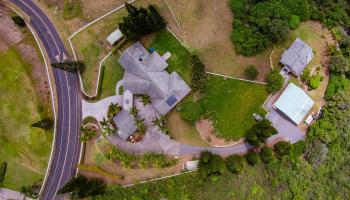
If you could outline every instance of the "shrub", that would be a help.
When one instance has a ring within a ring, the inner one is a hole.
[[[66,193],[73,192],[77,193],[78,197],[82,198],[90,196],[95,196],[104,193],[106,189],[106,185],[104,184],[103,180],[95,178],[89,179],[81,175],[76,176],[78,177],[74,177],[66,183],[66,185],[61,188],[58,192],[58,194],[62,194]]]
[[[80,140],[82,142],[86,142],[92,138],[93,137],[97,135],[97,131],[91,127],[83,125],[80,128],[80,135],[81,133]]]
[[[194,91],[198,91],[203,92],[207,79],[207,75],[205,71],[205,66],[199,58],[198,56],[194,55],[191,56],[192,73],[191,86]]]
[[[259,74],[259,72],[255,65],[248,65],[250,66],[246,67],[244,73],[247,78],[251,80],[255,80]]]
[[[284,20],[278,19],[274,19],[270,21],[268,25],[267,33],[271,41],[275,43],[279,43],[285,40],[287,37],[289,33],[289,27],[288,23]]]
[[[229,5],[231,9],[235,16],[235,18],[240,18],[244,17],[245,13],[244,14],[245,8],[245,6],[247,2],[247,0],[230,0],[229,3]]]
[[[64,0],[63,17],[65,20],[69,20],[82,15],[82,6],[80,0]]]
[[[2,162],[0,166],[0,185],[5,179],[5,178],[7,167],[7,163],[6,162]]]
[[[343,54],[343,55],[348,56],[350,56],[350,36],[345,36],[339,41],[339,45],[341,50]]]
[[[305,69],[302,74],[300,78],[301,78],[301,79],[304,83],[309,84],[310,76],[310,70],[309,69]]]
[[[292,158],[297,159],[304,153],[305,147],[305,141],[300,141],[292,145],[292,148],[290,154]]]
[[[288,155],[289,155],[289,154],[291,150],[291,144],[289,142],[283,141],[281,141],[277,143],[273,146],[273,149],[277,158],[281,159],[283,156]]]
[[[198,167],[199,174],[200,174],[202,178],[206,178],[209,176],[213,175],[222,174],[225,170],[226,169],[225,165],[225,161],[218,155],[213,154],[208,151],[202,151],[200,157]]]
[[[289,21],[289,28],[292,29],[292,30],[297,28],[298,26],[299,28],[300,21],[300,17],[296,15],[292,15],[291,19]]]
[[[35,123],[31,124],[31,127],[35,127],[40,128],[44,130],[50,130],[53,126],[53,120],[49,118],[45,118]]]
[[[249,152],[245,155],[245,158],[248,164],[253,166],[259,163],[260,163],[260,158],[259,153],[255,152],[251,152],[253,151]]]
[[[347,90],[349,89],[350,84],[348,79],[343,75],[331,75],[330,78],[327,88],[325,96],[327,99],[331,97],[335,94],[340,91]]]
[[[264,146],[265,147],[262,147],[260,152],[259,155],[260,153],[260,158],[263,163],[268,163],[272,161],[273,159],[274,161],[274,155],[272,149],[268,147]]]
[[[142,155],[140,159],[140,166],[143,168],[163,168],[168,167],[175,164],[174,161],[175,160],[169,161],[168,158],[163,154],[151,153],[147,153],[143,155]]]
[[[241,172],[242,171],[245,164],[245,161],[243,157],[238,155],[230,155],[232,156],[227,157],[225,161],[226,167],[229,171],[235,174],[237,174]]]
[[[82,72],[85,68],[85,64],[83,62],[79,61],[64,61],[66,62],[56,63],[51,63],[51,66],[55,68],[62,69],[60,70],[65,70],[69,72],[71,72],[73,73],[78,71],[79,70]]]
[[[274,93],[280,90],[283,86],[283,77],[280,75],[278,70],[277,69],[273,69],[269,74],[267,78],[267,88],[268,92],[273,93]]]
[[[117,104],[111,103],[110,104],[108,107],[107,114],[108,121],[111,123],[113,121],[113,117],[115,116],[121,111],[122,107]]]
[[[337,136],[337,130],[336,126],[332,122],[325,118],[322,118],[315,123],[310,126],[308,133],[308,138],[311,139],[318,139],[324,143],[326,143],[327,144],[332,142]]]
[[[12,19],[15,23],[15,24],[21,28],[25,27],[26,25],[26,24],[23,18],[19,16],[16,15],[16,16],[11,17]]]
[[[180,116],[184,119],[190,122],[194,123],[200,119],[202,115],[202,110],[199,104],[195,102],[191,101],[187,101],[187,102],[182,103],[179,107]]]
[[[233,42],[235,46],[236,51],[241,54],[245,56],[251,56],[256,55],[263,52],[264,51],[266,47],[268,42],[268,38],[258,31],[258,29],[254,27],[247,27],[238,23],[236,23],[231,34],[231,39]]]
[[[327,154],[329,150],[326,145],[319,140],[317,139],[312,140],[308,139],[306,143],[304,156],[307,161],[315,168],[319,166],[326,158]]]
[[[342,55],[333,55],[335,56],[331,56],[329,63],[330,70],[332,74],[341,75],[343,75],[349,73],[349,63],[347,59]]]
[[[262,143],[264,143],[267,138],[277,133],[277,130],[273,127],[272,127],[270,122],[267,120],[265,119],[261,121],[256,123],[252,128],[247,131],[245,138],[248,143],[253,146],[257,146],[261,144]]]
[[[318,75],[314,75],[310,77],[309,83],[309,87],[312,89],[317,89],[320,85],[323,78],[322,76],[317,74]]]

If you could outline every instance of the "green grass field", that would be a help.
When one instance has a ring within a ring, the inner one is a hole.
[[[117,54],[113,53],[111,56],[106,59],[103,65],[104,66],[104,70],[100,88],[100,99],[115,95],[116,95],[116,86],[117,82],[123,78],[124,72],[123,68],[120,66],[118,62],[119,54]]]
[[[1,68],[0,75],[0,100],[1,104],[0,109],[0,162],[7,162],[8,164],[6,176],[2,186],[13,189],[19,190],[21,186],[29,185],[38,180],[44,177],[51,148],[52,136],[52,132],[30,127],[31,124],[38,121],[43,116],[42,105],[38,102],[36,93],[29,75],[31,71],[31,66],[22,60],[21,56],[13,47],[4,52],[0,52],[0,64]]]
[[[237,140],[244,136],[245,131],[249,129],[253,125],[254,121],[252,117],[252,113],[260,113],[264,112],[261,106],[268,96],[265,86],[258,84],[229,79],[224,80],[224,78],[216,76],[210,76],[209,75],[204,97],[200,101],[201,106],[206,113],[213,118],[214,127],[217,135],[223,138]]]

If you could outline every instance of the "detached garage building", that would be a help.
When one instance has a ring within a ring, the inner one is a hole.
[[[312,107],[313,107],[314,103],[314,102],[303,90],[292,83],[290,83],[279,98],[273,105],[274,108],[280,111],[288,117],[294,124],[299,125],[309,112]]]

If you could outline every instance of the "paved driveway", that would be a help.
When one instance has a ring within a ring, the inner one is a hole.
[[[277,129],[278,133],[278,134],[275,135],[268,138],[267,141],[268,144],[271,144],[278,139],[282,138],[287,141],[294,143],[304,139],[305,137],[305,132],[304,132],[298,127],[291,122],[276,110],[273,110],[268,114],[267,119],[272,122],[273,126]]]
[[[269,112],[267,116],[267,118],[277,130],[278,134],[272,136],[267,139],[267,144],[273,144],[278,140],[285,140],[294,143],[304,139],[306,131],[303,131],[298,127],[294,124],[286,117],[281,113],[273,108],[273,103],[277,100],[284,90],[287,85],[290,79],[289,75],[285,80],[284,83],[284,88],[275,94],[271,96],[265,104],[264,106]]]

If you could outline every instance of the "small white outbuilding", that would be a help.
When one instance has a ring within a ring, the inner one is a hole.
[[[290,83],[279,98],[278,99],[273,105],[274,108],[280,111],[288,117],[294,124],[299,125],[301,121],[305,118],[313,106],[314,102],[303,90],[292,83]]]
[[[110,34],[107,38],[107,40],[111,46],[112,45],[116,43],[116,42],[123,38],[123,35],[121,31],[119,30],[121,29],[118,29],[116,30]]]

